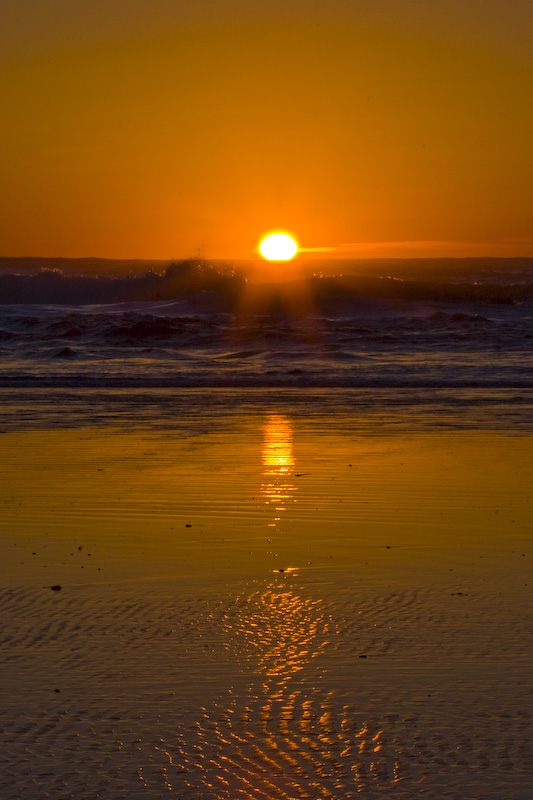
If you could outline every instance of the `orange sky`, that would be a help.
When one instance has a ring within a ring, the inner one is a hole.
[[[83,256],[158,258],[182,257],[199,249],[209,258],[248,258],[262,233],[278,226],[295,232],[302,246],[322,257],[533,255],[533,2],[489,0],[330,0],[148,0],[18,0],[2,10],[0,30],[1,142],[0,255]]]

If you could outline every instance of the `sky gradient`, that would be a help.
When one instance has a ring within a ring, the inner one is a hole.
[[[200,252],[212,258],[248,258],[263,233],[279,228],[294,233],[302,247],[323,257],[533,255],[533,3],[492,0],[371,0],[284,0],[196,0],[123,0],[6,0],[0,3],[0,80],[3,114],[0,138],[0,255],[133,258],[172,258]]]

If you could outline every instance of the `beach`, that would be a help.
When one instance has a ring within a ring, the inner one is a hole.
[[[531,559],[533,486],[533,3],[469,0],[382,2],[281,0],[118,0],[114,2],[21,1],[2,4],[0,65],[2,91],[0,265],[0,800],[533,800]]]
[[[202,798],[436,798],[528,799],[531,776],[530,600],[531,432],[515,418],[501,418],[499,402],[457,404],[446,413],[389,394],[388,403],[365,403],[362,391],[247,390],[161,392],[151,407],[135,392],[88,395],[61,407],[45,398],[24,404],[4,390],[2,526],[4,706],[1,714],[5,737],[1,786],[2,798]],[[10,401],[20,415],[10,416]]]

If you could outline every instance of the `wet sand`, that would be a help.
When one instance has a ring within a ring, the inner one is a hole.
[[[1,795],[4,799],[170,797],[182,800],[225,798],[433,798],[529,799],[532,773],[529,598],[533,437],[486,430],[448,431],[370,430],[346,418],[314,421],[274,410],[204,419],[202,426],[178,421],[164,430],[104,427],[10,431],[2,435],[2,652],[4,683]]]

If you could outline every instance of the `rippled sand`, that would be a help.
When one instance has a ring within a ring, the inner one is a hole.
[[[129,429],[38,430],[3,434],[2,499],[2,649],[4,694],[0,719],[4,733],[0,793],[3,800],[172,797],[180,800],[399,798],[530,799],[532,771],[529,605],[532,438],[485,431],[368,433],[347,417],[318,424],[268,410],[262,414],[205,419],[202,427],[179,422],[165,431]]]

